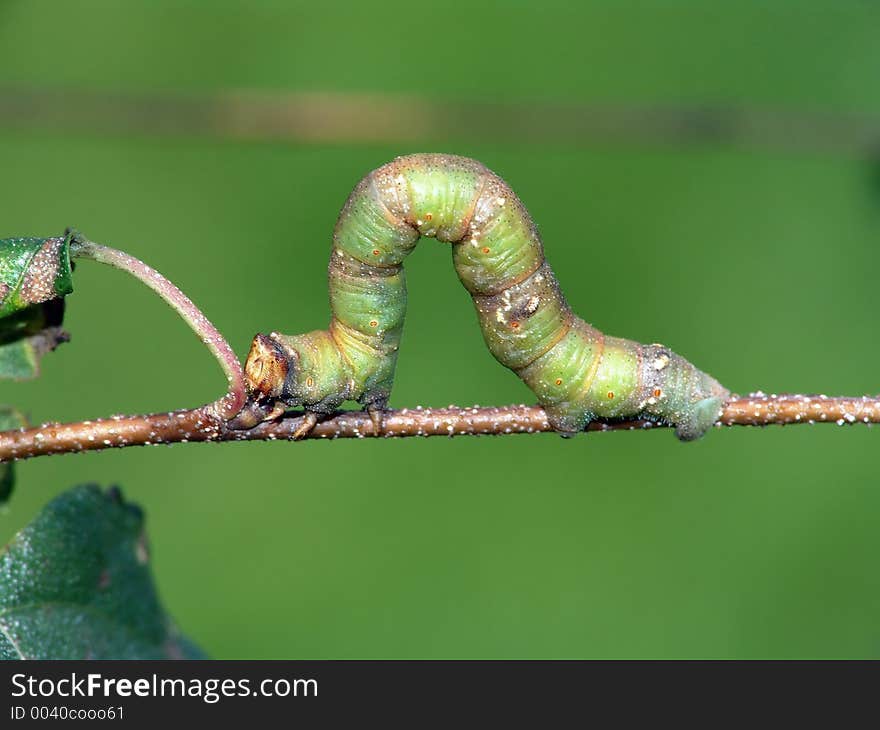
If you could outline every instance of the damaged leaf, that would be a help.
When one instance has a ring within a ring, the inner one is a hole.
[[[62,237],[44,238],[16,238],[0,240],[0,378],[29,379],[39,375],[39,358],[70,338],[61,328],[64,310],[63,298],[72,292],[72,267],[70,257],[70,245],[75,233],[69,232]]]
[[[0,557],[0,659],[186,659],[205,658],[203,653],[179,633],[161,605],[150,570],[143,511],[135,505],[124,502],[118,489],[103,491],[94,485],[77,486],[52,500],[30,524],[18,533]]]
[[[74,233],[68,232],[65,236],[49,238],[13,238],[0,240],[0,318],[49,300],[63,297],[73,292],[70,244]]]

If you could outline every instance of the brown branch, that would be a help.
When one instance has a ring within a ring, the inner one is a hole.
[[[677,146],[701,144],[726,144],[774,151],[821,152],[874,160],[880,135],[880,118],[872,114],[844,114],[801,109],[701,104],[681,106],[522,101],[492,102],[376,94],[227,91],[189,95],[153,92],[146,94],[100,90],[29,88],[5,85],[0,86],[0,129],[59,130],[67,134],[147,135],[157,137],[193,136],[237,140],[328,144],[386,143],[400,146],[402,139],[414,146],[430,146],[437,141],[464,140],[473,143],[481,140],[563,144],[572,146],[622,144]]]
[[[230,345],[203,313],[176,285],[140,260],[124,252],[90,241],[79,233],[75,233],[71,245],[71,256],[90,259],[128,273],[152,290],[174,309],[206,346],[215,357],[226,375],[228,387],[227,393],[210,406],[224,418],[232,418],[240,412],[246,401],[247,389],[244,373],[240,363]]]
[[[302,414],[290,414],[276,421],[263,423],[250,430],[234,430],[208,406],[197,409],[150,415],[123,416],[64,424],[47,424],[34,428],[0,432],[0,461],[55,454],[154,444],[260,440],[289,440],[302,422]],[[462,407],[402,409],[385,412],[383,437],[490,435],[545,432],[552,431],[541,406]],[[834,422],[839,425],[880,423],[880,397],[829,397],[822,395],[768,395],[757,393],[728,401],[717,426],[755,426]],[[371,418],[365,412],[345,411],[322,420],[307,437],[311,439],[359,438],[374,436]],[[588,431],[632,430],[659,428],[665,425],[642,420],[590,423]]]

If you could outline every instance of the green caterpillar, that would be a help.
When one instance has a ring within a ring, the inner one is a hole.
[[[605,335],[572,313],[544,256],[541,239],[527,211],[506,183],[475,160],[443,154],[418,154],[398,158],[365,176],[350,195],[336,223],[328,275],[332,317],[328,329],[292,336],[275,333],[255,336],[246,364],[251,402],[235,423],[242,428],[280,415],[286,406],[303,406],[308,414],[297,436],[309,432],[321,414],[333,412],[346,400],[358,400],[371,414],[378,434],[391,390],[406,308],[406,291],[402,263],[423,235],[451,244],[454,265],[460,280],[473,299],[486,344],[497,360],[512,370],[532,389],[554,429],[566,435],[583,430],[592,419],[643,418],[673,424],[680,440],[695,440],[714,424],[729,393],[717,381],[662,345],[646,345]]]

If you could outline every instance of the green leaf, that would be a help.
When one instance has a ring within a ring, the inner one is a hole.
[[[40,360],[44,354],[53,350],[60,344],[69,341],[69,336],[60,326],[63,319],[64,301],[60,299],[54,299],[18,311],[0,320],[0,378],[10,378],[20,380],[31,379],[39,375]]]
[[[74,233],[70,231],[62,237],[42,238],[13,238],[0,240],[0,317],[4,317],[37,304],[66,296],[73,291],[70,246]]]
[[[143,513],[139,507],[124,502],[118,489],[103,491],[93,484],[75,487],[51,501],[31,524],[18,533],[0,558],[0,659],[194,659],[206,657],[196,646],[181,636],[161,607],[150,571]]]
[[[61,327],[63,316],[63,297],[73,292],[70,247],[77,234],[69,230],[63,237],[43,238],[16,238],[0,240],[0,377],[23,379],[35,378],[39,373],[39,360],[43,355],[69,339]]]
[[[27,422],[26,418],[17,410],[10,406],[0,406],[0,431],[10,430],[26,426]],[[14,487],[14,465],[10,462],[0,463],[0,505],[5,504],[9,499]]]

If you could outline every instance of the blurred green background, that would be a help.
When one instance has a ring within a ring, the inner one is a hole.
[[[871,393],[878,391],[876,326],[880,219],[880,56],[877,3],[848,0],[705,1],[357,3],[1,0],[0,5],[0,206],[4,235],[53,235],[74,224],[95,240],[136,253],[182,286],[244,356],[256,331],[298,332],[325,326],[328,315],[325,275],[332,226],[342,203],[360,176],[400,153],[444,151],[476,157],[507,179],[535,217],[567,297],[578,313],[609,333],[669,345],[737,391]],[[117,484],[146,509],[159,591],[183,630],[217,658],[880,657],[880,492],[876,429],[817,427],[717,430],[696,444],[680,445],[669,431],[529,437],[182,445],[38,459],[19,466],[19,488],[0,522],[3,543],[55,494],[78,482]],[[46,359],[39,381],[0,385],[0,401],[24,406],[37,422],[186,407],[211,400],[222,390],[223,377],[201,345],[161,302],[125,275],[85,262],[78,267],[66,322],[74,340]],[[407,263],[410,306],[392,406],[532,402],[530,391],[491,358],[444,247],[428,240]],[[404,125],[381,115],[403,99],[413,118]],[[247,92],[272,110],[251,119]]]

